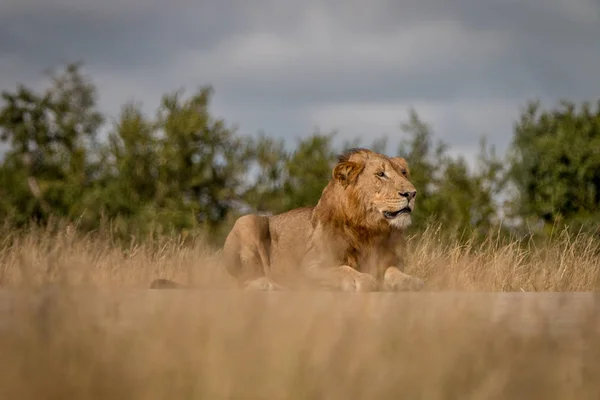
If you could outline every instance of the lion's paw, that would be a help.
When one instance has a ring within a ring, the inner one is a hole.
[[[404,273],[396,269],[389,268],[386,272],[384,278],[384,286],[385,290],[390,291],[417,291],[421,290],[424,286],[425,282],[421,279]]]
[[[248,290],[265,291],[275,291],[284,290],[284,288],[270,279],[266,277],[261,277],[256,279],[249,281],[244,285],[244,289]]]
[[[342,288],[343,291],[354,292],[372,292],[377,290],[378,286],[377,280],[371,275],[363,273],[360,274],[349,276],[344,280]]]

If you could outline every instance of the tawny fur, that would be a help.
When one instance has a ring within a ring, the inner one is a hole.
[[[399,157],[392,158],[364,149],[352,149],[338,157],[338,162],[333,169],[331,178],[316,206],[300,208],[272,216],[245,215],[238,219],[226,239],[223,249],[224,265],[229,274],[236,278],[243,289],[271,290],[299,288],[324,288],[347,291],[402,290],[419,290],[423,285],[423,281],[403,273],[404,230],[411,225],[411,215],[415,205],[416,190],[410,180],[410,173],[406,160]],[[386,214],[400,211],[404,211],[397,216]],[[158,287],[166,287],[163,279]]]

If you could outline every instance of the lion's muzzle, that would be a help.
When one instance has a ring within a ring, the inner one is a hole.
[[[405,207],[400,209],[396,211],[384,211],[383,214],[386,219],[393,219],[403,214],[409,214],[412,212],[411,207],[407,206]]]

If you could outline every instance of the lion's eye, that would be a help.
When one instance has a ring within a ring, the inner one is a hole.
[[[381,171],[379,172],[378,172],[375,174],[379,177],[385,177],[385,172]]]
[[[407,170],[406,169],[402,169],[401,171],[403,175],[406,175],[407,174]]]

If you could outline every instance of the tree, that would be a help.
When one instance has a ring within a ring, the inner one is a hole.
[[[61,216],[73,217],[76,212],[76,205],[83,192],[93,179],[97,169],[89,149],[94,145],[97,132],[103,121],[101,113],[96,110],[96,88],[80,72],[80,64],[69,64],[61,74],[51,74],[52,86],[41,94],[19,84],[15,92],[2,91],[3,102],[0,112],[0,140],[9,143],[10,148],[6,154],[0,175],[2,187],[11,187],[10,194],[11,200],[2,204],[3,210],[19,223],[24,223],[31,217],[43,221],[47,219],[50,213]]]
[[[185,99],[180,91],[164,95],[155,120],[148,119],[134,103],[123,107],[119,121],[109,136],[109,143],[104,147],[103,157],[106,167],[96,186],[94,198],[102,203],[91,208],[92,201],[87,204],[88,208],[100,209],[111,219],[124,219],[145,233],[156,230],[160,232],[195,228],[201,225],[208,231],[212,231],[225,221],[229,213],[235,210],[243,192],[251,148],[247,139],[236,135],[235,130],[226,126],[225,121],[213,117],[209,110],[212,88],[202,86],[197,92]]]
[[[252,158],[249,139],[236,135],[236,129],[227,127],[224,119],[216,119],[210,114],[209,107],[213,91],[211,86],[201,88],[188,99],[182,101],[180,92],[165,96],[158,113],[157,123],[160,130],[158,160],[158,181],[161,185],[157,200],[160,207],[171,209],[180,209],[182,213],[194,216],[209,229],[221,223],[236,206],[235,204],[241,197],[246,180],[246,172]]]
[[[421,120],[415,110],[410,109],[409,114],[409,121],[400,125],[407,137],[401,141],[398,153],[407,159],[411,172],[411,180],[417,189],[418,197],[414,218],[413,229],[422,230],[430,223],[440,223],[447,232],[455,234],[470,233],[477,231],[487,231],[492,224],[496,212],[495,197],[502,188],[501,176],[502,162],[496,157],[493,146],[488,150],[485,140],[480,141],[481,151],[478,161],[477,172],[470,172],[466,160],[462,157],[452,158],[447,155],[447,145],[441,141],[434,142],[433,134],[428,124]]]
[[[572,102],[562,101],[558,107],[548,110],[541,110],[539,101],[533,101],[528,103],[515,126],[515,132],[509,153],[510,169],[507,176],[515,191],[512,212],[526,219],[541,220],[548,226],[563,222],[579,228],[586,221],[598,223],[600,219],[600,101],[594,111],[589,102],[584,102],[579,108]]]
[[[85,193],[80,204],[82,219],[80,223],[86,228],[96,228],[103,218],[110,220],[122,234],[145,233],[162,223],[158,219],[154,205],[158,184],[157,180],[158,150],[154,122],[145,117],[137,104],[131,103],[123,106],[117,121],[98,154],[102,167],[93,183]]]
[[[298,142],[296,150],[288,157],[286,164],[286,179],[283,186],[283,191],[285,200],[283,208],[286,210],[309,205],[316,205],[321,195],[323,190],[328,183],[331,177],[331,172],[335,162],[338,151],[334,149],[332,143],[335,133],[323,134],[317,132],[312,135]]]
[[[255,139],[251,139],[249,144],[250,148],[250,152],[254,157],[251,163],[248,173],[248,185],[242,197],[248,212],[267,213],[278,213],[284,211],[287,205],[284,196],[284,185],[288,175],[287,167],[291,155],[286,151],[284,141],[271,138],[260,133]]]
[[[96,141],[104,118],[96,108],[96,88],[80,71],[80,64],[69,64],[61,74],[53,74],[50,88],[38,93],[20,84],[15,92],[3,91],[0,112],[0,139],[10,146],[0,167],[0,216],[22,225],[32,218],[43,223],[52,215],[78,221],[82,230],[96,229],[107,219],[121,236],[161,233],[199,228],[217,237],[230,226],[235,217],[247,212],[278,213],[298,207],[316,204],[329,180],[338,154],[351,147],[361,147],[362,138],[348,140],[339,145],[334,144],[336,133],[316,132],[300,141],[290,150],[283,141],[260,135],[253,137],[238,135],[235,127],[212,115],[210,105],[213,91],[211,86],[201,87],[189,96],[177,91],[164,95],[155,116],[145,115],[137,103],[125,104],[105,142]],[[494,200],[502,185],[499,176],[503,165],[483,141],[478,168],[474,174],[463,158],[451,158],[446,154],[447,145],[441,141],[435,142],[430,127],[411,109],[409,121],[401,126],[407,136],[393,155],[404,155],[410,164],[413,182],[419,191],[414,229],[423,229],[431,218],[457,231],[489,229],[496,211]],[[597,128],[597,115],[586,109],[589,119],[562,122],[562,132],[572,125],[589,133],[579,138],[581,148],[567,153],[583,165],[576,178],[582,180],[577,188],[563,187],[553,195],[572,190],[577,201],[592,211],[597,200],[595,155],[584,143]],[[533,139],[522,133],[520,141],[521,158],[530,163],[540,134],[536,133]],[[389,138],[381,136],[365,146],[385,154]],[[535,175],[520,182],[543,182],[545,175]]]
[[[438,219],[445,209],[436,195],[443,170],[442,161],[446,151],[447,145],[440,141],[433,143],[433,135],[429,125],[422,121],[414,109],[409,109],[409,121],[400,124],[401,129],[407,137],[401,140],[397,153],[407,160],[411,173],[411,180],[417,189],[417,206],[413,218],[413,226],[417,229],[423,229],[430,219]]]

